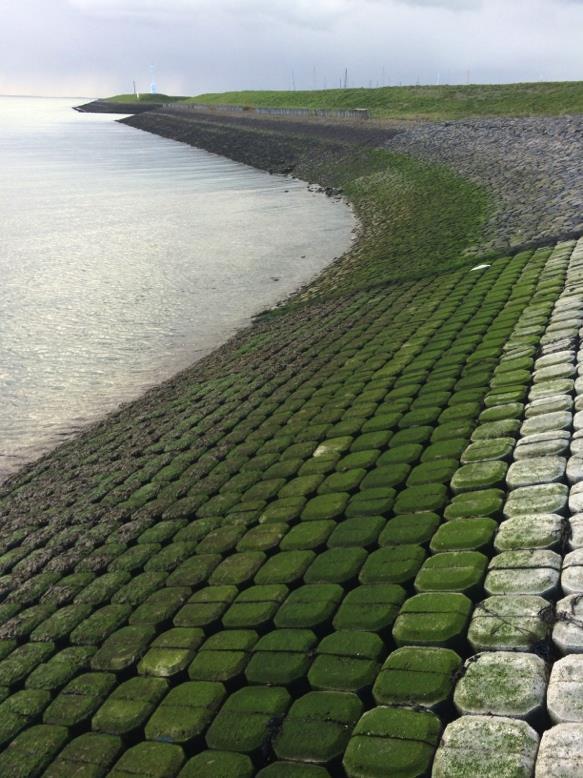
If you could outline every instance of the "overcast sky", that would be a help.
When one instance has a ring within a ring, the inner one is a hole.
[[[347,66],[350,85],[437,83],[497,82],[583,79],[583,0],[0,0],[0,94],[88,95],[93,96],[130,91],[133,78],[145,92],[150,82],[150,66],[154,64],[159,91],[184,94],[251,88],[305,88],[337,86]]]

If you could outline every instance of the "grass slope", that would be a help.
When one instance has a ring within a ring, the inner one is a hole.
[[[312,108],[335,109],[368,108],[375,117],[398,119],[456,119],[475,116],[510,116],[555,115],[583,113],[583,82],[549,82],[535,83],[487,85],[421,86],[339,89],[304,91],[246,91],[204,94],[189,98],[189,102],[206,103],[210,105],[227,104],[261,107]]]
[[[124,94],[116,95],[111,97],[105,98],[105,102],[124,103],[143,102],[166,103],[179,102],[185,99],[183,96],[173,96],[162,94],[141,93],[137,101],[135,94]]]

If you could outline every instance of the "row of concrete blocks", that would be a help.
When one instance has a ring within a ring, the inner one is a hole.
[[[559,248],[546,266],[558,272],[567,265],[566,284],[540,342],[539,358],[535,361],[529,398],[505,484],[509,492],[494,546],[498,553],[490,563],[485,587],[490,596],[475,608],[468,635],[471,645],[480,652],[468,660],[454,690],[454,702],[461,716],[446,728],[434,761],[433,778],[504,776],[546,778],[583,776],[583,352],[577,352],[583,327],[583,241],[570,253],[567,247]],[[520,323],[506,347],[502,361],[528,352],[523,348]],[[563,657],[551,667],[540,654],[547,648],[551,623],[553,643]],[[558,604],[554,615],[552,601],[562,592],[567,595]],[[540,737],[536,729],[545,730],[548,715],[553,726]],[[570,550],[563,560],[561,555],[567,536]]]

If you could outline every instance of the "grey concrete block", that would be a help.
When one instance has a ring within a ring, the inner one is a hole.
[[[561,576],[561,586],[565,594],[583,594],[583,547],[572,551],[565,556],[563,560]]]
[[[565,474],[566,464],[566,458],[549,455],[541,457],[532,457],[525,460],[515,462],[510,467],[507,474],[507,484],[509,489],[514,489],[524,486],[529,486],[538,484],[553,483],[560,482]]]
[[[538,513],[555,513],[561,515],[566,512],[569,495],[569,491],[567,485],[554,483],[523,487],[517,488],[510,493],[503,510],[506,518],[511,518],[518,515]]]
[[[549,431],[570,430],[573,423],[573,416],[570,412],[564,411],[559,412],[544,414],[525,420],[520,430],[521,436],[540,433]]]
[[[551,609],[548,602],[539,596],[525,595],[505,595],[488,597],[475,608],[468,632],[468,639],[476,652],[492,650],[503,651],[531,651],[546,641],[549,635],[549,616]]]
[[[505,521],[500,524],[494,542],[495,548],[499,551],[503,551],[523,549],[555,549],[559,547],[562,539],[565,527],[565,519],[555,514],[526,514]]]
[[[583,724],[571,723],[557,725],[543,734],[541,741],[535,769],[535,778],[580,778],[583,774]]]
[[[583,654],[574,654],[562,658],[553,665],[547,692],[547,706],[550,717],[555,723],[578,722],[583,723]]]
[[[434,760],[432,778],[491,778],[495,776],[513,778],[531,778],[533,772],[539,741],[537,733],[524,721],[503,717],[479,716],[463,716],[448,725],[444,732]]]
[[[490,562],[486,579],[484,585],[486,592],[491,595],[514,594],[532,594],[547,598],[555,594],[559,583],[562,559],[556,552],[545,550],[516,550],[502,552],[493,558]]]
[[[559,601],[556,607],[555,624],[553,628],[552,638],[555,645],[562,655],[578,653],[583,653],[583,602],[579,594],[571,594]]]
[[[548,671],[544,660],[534,654],[515,652],[485,652],[474,656],[467,660],[464,666],[464,673],[456,685],[454,696],[454,702],[460,714],[482,714],[524,719],[531,719],[543,710],[548,680]]]

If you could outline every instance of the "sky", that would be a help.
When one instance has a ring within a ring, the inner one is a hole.
[[[130,92],[135,79],[140,91],[149,91],[152,71],[159,91],[173,95],[245,89],[303,89],[339,87],[347,68],[349,86],[452,83],[494,83],[549,80],[583,80],[583,0],[0,0],[0,94],[26,94],[91,97]]]

